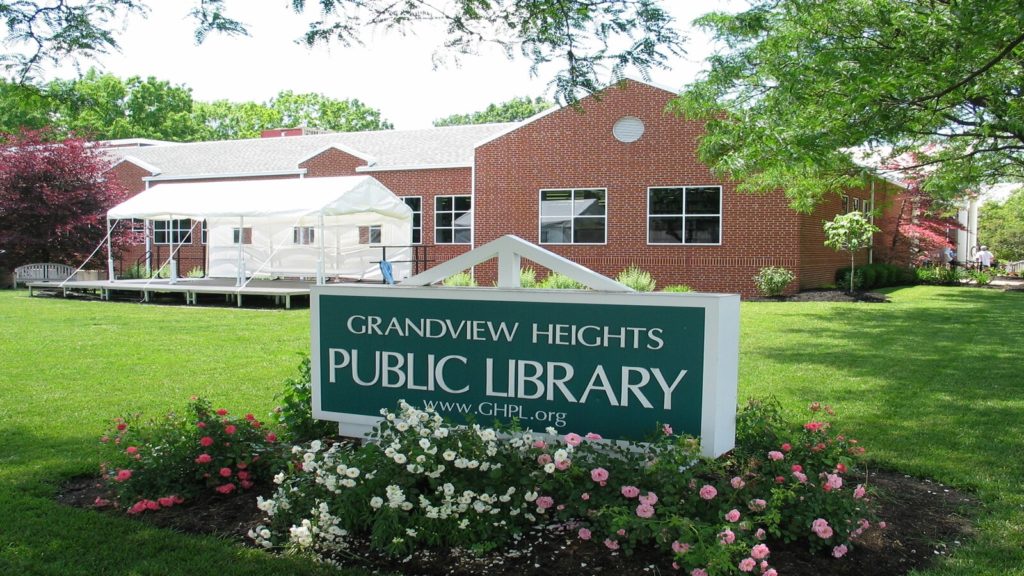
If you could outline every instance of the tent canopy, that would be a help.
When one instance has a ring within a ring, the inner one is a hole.
[[[169,183],[157,184],[109,210],[108,219],[129,219],[168,220],[174,218],[190,218],[196,220],[212,218],[241,217],[267,219],[297,219],[311,215],[338,216],[373,213],[388,218],[411,221],[412,210],[386,187],[370,175],[267,180]]]

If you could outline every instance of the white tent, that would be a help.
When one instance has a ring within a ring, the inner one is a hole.
[[[108,211],[108,221],[124,219],[161,220],[190,219],[194,222],[207,221],[207,277],[237,277],[240,284],[250,277],[315,276],[320,283],[328,276],[381,279],[378,262],[387,246],[387,260],[409,261],[412,227],[412,210],[379,181],[369,176],[157,184]],[[409,276],[409,262],[394,263],[395,279]],[[172,275],[176,276],[172,258]]]

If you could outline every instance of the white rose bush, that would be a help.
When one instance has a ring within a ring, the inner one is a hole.
[[[384,418],[365,445],[315,442],[293,447],[288,470],[274,477],[277,488],[272,497],[257,502],[267,518],[248,534],[262,548],[307,555],[326,563],[341,563],[368,548],[398,556],[423,548],[462,549],[485,553],[508,545],[532,529],[556,526],[613,554],[629,554],[639,546],[661,548],[674,569],[685,575],[752,574],[777,576],[766,540],[802,541],[839,559],[853,549],[863,532],[876,524],[869,507],[869,489],[851,478],[863,449],[819,418],[799,426],[784,425],[770,403],[754,403],[738,417],[740,446],[727,457],[711,460],[700,457],[698,440],[663,427],[645,444],[606,441],[596,434],[560,433],[552,427],[541,433],[516,428],[496,429],[473,424],[456,427],[431,410],[420,410],[402,401],[397,412],[381,411]]]

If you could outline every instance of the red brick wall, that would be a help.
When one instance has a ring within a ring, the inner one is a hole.
[[[357,167],[367,165],[364,160],[337,149],[331,148],[299,165],[298,167],[307,169],[306,177],[346,176],[355,175]]]
[[[798,216],[788,208],[782,195],[753,196],[736,194],[734,184],[716,177],[696,157],[697,141],[703,130],[703,123],[669,116],[663,110],[674,94],[643,84],[628,82],[625,89],[609,89],[599,101],[591,98],[582,101],[582,110],[570,108],[557,111],[476,149],[476,242],[477,246],[511,232],[531,242],[539,242],[539,189],[594,187],[607,188],[607,245],[545,246],[555,252],[613,278],[632,263],[651,272],[660,286],[685,283],[699,290],[742,293],[745,297],[756,295],[752,278],[764,265],[784,266],[798,273]],[[723,190],[721,246],[647,245],[647,187],[682,185],[721,185]],[[623,116],[639,117],[645,124],[645,134],[636,142],[625,144],[612,137],[612,126]],[[494,266],[476,269],[482,285],[494,281]]]

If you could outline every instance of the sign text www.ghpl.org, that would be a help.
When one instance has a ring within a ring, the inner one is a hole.
[[[551,425],[564,432],[596,432],[608,438],[640,439],[655,431],[657,423],[670,424],[676,431],[701,435],[707,354],[707,308],[675,295],[604,294],[525,291],[368,288],[318,289],[313,304],[315,414],[340,421],[367,424],[384,408],[394,408],[401,399],[421,407],[431,407],[458,422],[470,415],[479,423],[517,419],[523,427],[540,430]]]

